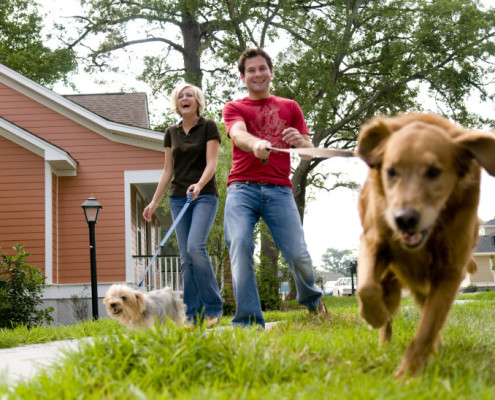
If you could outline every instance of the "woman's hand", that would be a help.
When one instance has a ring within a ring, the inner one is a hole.
[[[143,218],[148,222],[150,222],[153,214],[157,207],[157,203],[156,203],[152,201],[144,210],[142,214]]]
[[[186,192],[186,194],[188,197],[191,191],[192,193],[192,201],[194,201],[196,199],[200,192],[202,188],[202,186],[198,183],[196,183],[189,186]]]

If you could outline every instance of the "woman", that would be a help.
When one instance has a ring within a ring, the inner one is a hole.
[[[202,118],[205,102],[203,91],[195,86],[184,82],[173,90],[171,96],[173,110],[182,117],[178,124],[167,128],[164,141],[165,153],[164,170],[152,200],[143,212],[144,219],[149,222],[160,200],[170,183],[170,208],[174,221],[186,203],[188,195],[192,192],[192,201],[175,229],[181,260],[181,269],[184,291],[184,302],[187,307],[186,315],[187,319],[186,327],[193,327],[204,319],[207,327],[211,328],[220,322],[223,303],[210,259],[206,250],[206,241],[218,209],[218,192],[216,184],[215,175],[219,146],[221,140],[216,122]]]

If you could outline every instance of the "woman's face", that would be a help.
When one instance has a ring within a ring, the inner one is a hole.
[[[199,105],[196,99],[193,91],[191,87],[186,87],[179,93],[178,98],[178,111],[182,117],[191,115],[198,116],[198,109]]]

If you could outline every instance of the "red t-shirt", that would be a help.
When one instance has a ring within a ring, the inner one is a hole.
[[[293,127],[303,134],[308,134],[308,129],[306,125],[302,111],[298,104],[293,100],[272,95],[268,99],[251,100],[247,97],[227,103],[222,111],[227,133],[235,122],[242,121],[246,124],[247,130],[250,134],[270,142],[274,148],[289,148],[289,144],[283,141],[281,133],[286,128]],[[251,152],[246,152],[233,145],[233,165],[228,177],[228,184],[237,181],[260,181],[285,186],[292,187],[290,179],[290,154],[275,151],[271,152],[268,163],[264,164]]]

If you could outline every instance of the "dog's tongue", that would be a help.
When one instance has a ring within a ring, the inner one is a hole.
[[[417,232],[413,233],[403,232],[402,236],[405,243],[409,246],[414,246],[421,242],[423,234],[421,232]]]

